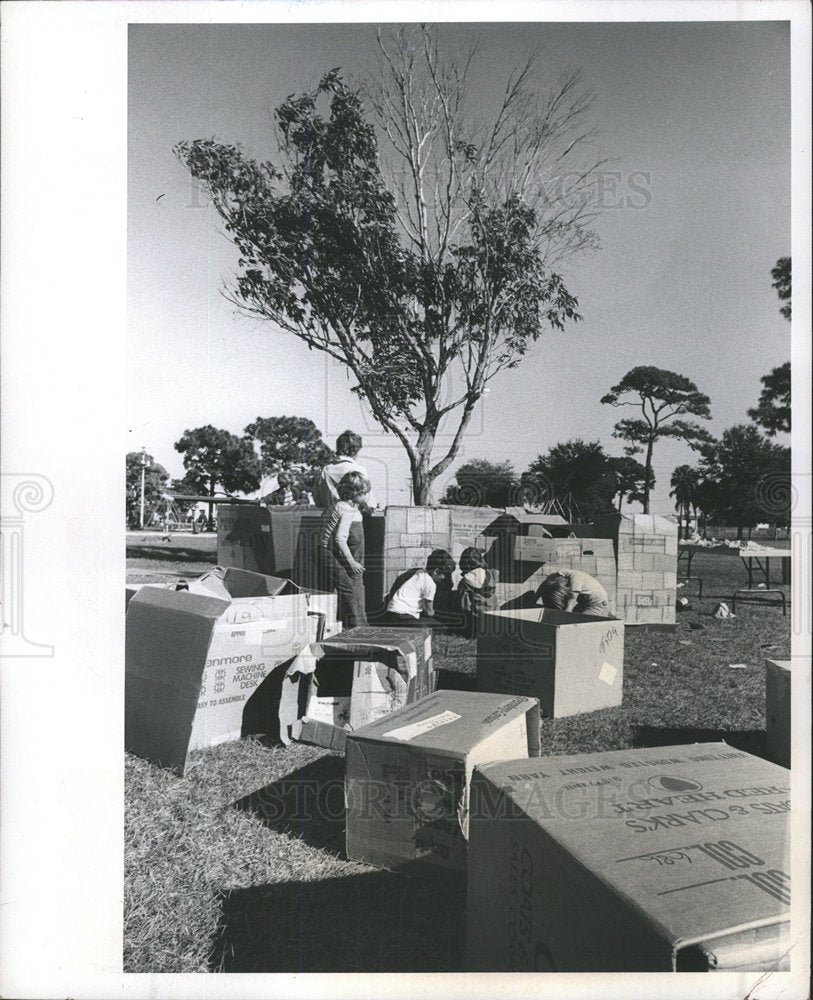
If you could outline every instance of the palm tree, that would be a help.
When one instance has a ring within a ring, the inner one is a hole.
[[[687,465],[680,465],[673,470],[670,483],[672,487],[669,495],[675,499],[675,508],[678,513],[678,539],[688,537],[688,530],[690,518],[690,508],[696,509],[697,490],[699,485],[700,475],[698,470]],[[682,520],[686,522],[683,533],[681,535],[681,526]]]

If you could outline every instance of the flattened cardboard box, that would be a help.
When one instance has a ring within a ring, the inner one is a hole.
[[[127,608],[125,656],[125,747],[131,752],[183,774],[190,751],[241,738],[244,703],[271,671],[292,658],[306,645],[313,628],[306,595],[253,597],[228,601],[187,592],[144,586],[130,598]]]
[[[430,693],[434,688],[431,634],[429,629],[373,627],[364,626],[348,630],[320,642],[311,643],[288,668],[279,707],[280,734],[284,743],[296,739],[335,749],[343,749],[345,732],[358,728]],[[300,719],[303,694],[307,697],[305,714]]]
[[[477,687],[479,691],[519,694],[538,698],[542,716],[559,717],[620,705],[622,700],[624,635],[624,623],[616,619],[581,615],[544,608],[530,608],[524,610],[496,611],[484,614],[482,629],[477,638]]]
[[[766,659],[765,663],[766,675],[766,746],[768,755],[773,761],[789,769],[791,765],[791,662]]]
[[[539,753],[539,713],[536,699],[459,691],[438,691],[412,705],[347,735],[345,792],[347,857],[393,870],[405,867],[428,873],[437,868],[462,869],[466,864],[468,825],[468,788],[475,764],[518,757],[536,757]]]
[[[471,798],[467,918],[467,968],[471,971],[543,971],[572,972],[756,970],[785,968],[789,934],[789,773],[779,766],[717,743],[615,751],[485,765],[474,771]]]

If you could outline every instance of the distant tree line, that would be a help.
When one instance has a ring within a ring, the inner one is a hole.
[[[510,460],[494,461],[474,457],[460,465],[440,501],[444,504],[501,507],[564,504],[582,521],[622,509],[623,504],[640,503],[647,513],[654,485],[653,458],[656,443],[665,438],[681,439],[700,455],[697,466],[680,465],[673,471],[670,484],[683,536],[691,519],[701,514],[707,519],[743,530],[764,522],[782,525],[789,523],[792,498],[790,449],[771,440],[778,434],[791,431],[790,366],[789,361],[762,377],[759,401],[747,412],[752,422],[732,426],[716,440],[695,418],[710,420],[710,401],[687,376],[649,365],[632,368],[600,401],[607,405],[632,408],[633,415],[617,421],[612,435],[625,443],[623,456],[608,456],[600,442],[577,438],[552,446],[517,474]],[[170,483],[167,471],[150,456],[135,451],[127,454],[127,520],[131,525],[139,522],[142,500],[141,478],[144,473],[143,504],[148,517],[157,509],[167,491],[209,497],[257,491],[263,477],[285,471],[297,486],[311,491],[317,473],[335,457],[314,423],[305,417],[258,417],[244,428],[242,437],[210,425],[186,430],[174,446],[183,456],[185,476]],[[781,258],[771,272],[785,319],[791,316],[790,258]]]

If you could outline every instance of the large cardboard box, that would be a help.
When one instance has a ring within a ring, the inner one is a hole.
[[[789,863],[789,774],[783,768],[722,744],[694,744],[491,764],[475,769],[471,790],[467,922],[467,968],[473,971],[628,972],[787,969],[790,892]]]
[[[198,593],[145,586],[131,596],[127,606],[125,657],[125,747],[133,753],[183,774],[191,751],[241,737],[245,703],[270,672],[298,654],[314,635],[314,623],[331,615],[331,594],[319,599],[326,614],[309,614],[310,595],[302,594],[234,598],[227,600]]]
[[[462,869],[466,864],[468,825],[468,789],[474,765],[488,761],[533,757],[539,755],[539,713],[536,699],[457,691],[438,691],[418,702],[348,735],[346,749],[346,845],[349,858],[393,870],[405,867],[421,870],[441,868]]]
[[[477,690],[538,697],[542,716],[559,717],[620,705],[622,701],[624,634],[624,622],[611,618],[587,616],[543,608],[530,608],[525,610],[495,611],[484,615],[482,630],[477,639]]]
[[[791,662],[766,659],[765,663],[766,677],[766,747],[769,758],[789,769],[791,764]]]
[[[376,627],[365,626],[355,628],[307,646],[290,665],[287,671],[279,707],[280,734],[284,744],[293,739],[342,750],[346,734],[432,692],[435,685],[432,655],[431,631],[427,629]]]

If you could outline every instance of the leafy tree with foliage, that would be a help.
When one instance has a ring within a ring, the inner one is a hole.
[[[261,479],[261,465],[250,437],[239,437],[225,430],[208,425],[186,431],[173,447],[183,455],[183,464],[186,471],[184,481],[201,495],[214,496],[218,488],[229,494],[239,492],[251,492],[259,488]],[[213,529],[213,504],[209,502],[209,530]]]
[[[501,508],[511,505],[516,493],[517,480],[512,464],[507,461],[496,463],[483,459],[472,459],[462,464],[455,474],[456,482],[449,485],[441,501],[441,504],[479,506],[487,506]]]
[[[152,455],[140,452],[129,452],[126,456],[126,514],[127,524],[132,527],[140,527],[142,456],[144,463],[144,508],[145,524],[155,514],[161,503],[170,477],[165,468],[154,460]]]
[[[651,491],[655,483],[652,460],[655,443],[662,438],[675,437],[682,439],[695,451],[712,438],[703,427],[694,422],[680,419],[685,413],[710,420],[709,398],[698,391],[696,385],[683,375],[651,366],[640,366],[632,369],[601,399],[601,403],[616,407],[630,406],[640,410],[641,418],[624,418],[615,425],[613,436],[629,443],[628,456],[645,451],[644,469],[646,474],[642,502],[644,512],[649,513]]]
[[[791,428],[791,373],[790,362],[786,362],[761,378],[762,388],[757,407],[748,410],[748,415],[773,438],[779,431],[789,433]],[[780,299],[788,303],[779,310],[789,322],[791,318],[791,258],[786,257],[779,259],[771,272],[774,287]]]
[[[615,481],[615,494],[617,498],[617,511],[621,512],[623,502],[626,498],[627,504],[637,503],[643,503],[645,487],[647,482],[647,473],[645,467],[631,456],[609,457],[609,465]],[[650,470],[649,479],[649,485],[650,491],[654,485],[654,477]]]
[[[761,378],[763,387],[757,407],[748,410],[748,416],[767,432],[768,436],[773,437],[779,432],[789,433],[791,428],[791,371],[790,362],[786,362]]]
[[[752,527],[763,520],[782,525],[789,523],[792,492],[790,478],[790,449],[771,442],[753,425],[738,425],[725,430],[720,440],[706,446],[703,450],[701,465],[707,484],[701,494],[717,520],[738,527],[738,538],[742,538],[743,529]]]
[[[258,417],[245,428],[245,434],[259,444],[262,474],[273,475],[281,471],[293,471],[298,482],[302,482],[307,490],[312,490],[315,478],[324,466],[334,459],[333,452],[323,440],[321,433],[315,424],[309,418],[280,416],[264,418]]]
[[[614,509],[613,499],[617,491],[617,481],[611,458],[607,455],[599,442],[584,442],[580,437],[570,441],[552,446],[546,454],[538,456],[529,466],[522,478],[522,483],[535,483],[540,497],[559,499],[563,504],[569,497],[577,504],[581,518],[587,522],[598,514],[612,513]]]
[[[771,273],[773,280],[772,284],[780,300],[788,303],[780,308],[780,312],[787,320],[791,319],[792,308],[791,303],[792,288],[791,275],[791,257],[784,257],[777,260],[776,264]]]
[[[471,103],[470,74],[474,53],[446,60],[428,29],[412,26],[386,41],[379,35],[379,76],[363,90],[347,87],[338,69],[327,73],[313,92],[289,97],[275,112],[280,164],[254,162],[237,147],[209,139],[180,143],[175,151],[192,175],[203,183],[240,255],[232,302],[345,365],[377,422],[400,441],[409,458],[415,504],[430,504],[432,484],[454,461],[476,406],[491,378],[516,366],[542,333],[578,319],[577,302],[555,268],[598,242],[590,227],[599,200],[591,196],[599,164],[585,159],[594,135],[587,122],[593,98],[583,92],[578,72],[564,76],[547,92],[534,81],[535,55],[510,75],[489,121]],[[432,455],[441,426],[449,439],[437,461]]]
[[[672,488],[669,495],[674,498],[676,510],[678,514],[678,538],[688,538],[691,510],[697,511],[697,493],[701,478],[700,470],[684,464],[674,468],[671,478],[670,484]]]

